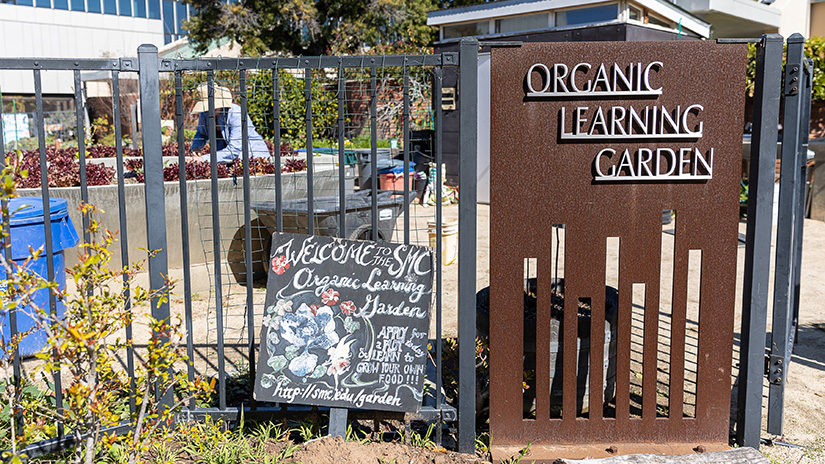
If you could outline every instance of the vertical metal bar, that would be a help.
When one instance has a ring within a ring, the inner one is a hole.
[[[801,97],[799,88],[802,84],[803,73],[802,64],[804,52],[804,38],[796,32],[788,38],[784,83],[783,139],[781,151],[781,162],[779,204],[776,245],[772,331],[768,376],[769,382],[769,395],[767,425],[768,434],[782,435],[785,375],[791,347],[788,338],[790,332],[793,271],[795,214],[797,210],[798,182],[803,181],[799,176],[798,160],[799,152]]]
[[[760,436],[765,351],[764,340],[766,329],[772,221],[772,208],[780,95],[783,37],[777,34],[765,34],[757,47],[753,118],[755,130],[753,134],[749,183],[748,215],[744,275],[737,414],[737,441],[740,446],[759,448]]]
[[[310,68],[306,68],[304,73],[305,81],[305,95],[306,133],[306,156],[307,174],[306,178],[307,186],[307,226],[309,235],[314,235],[314,186],[313,177],[314,171],[313,167],[312,132],[313,127],[312,118],[312,97],[311,93],[312,87],[312,74]]]
[[[210,70],[207,73],[208,95],[208,128],[210,144],[211,204],[213,236],[213,249],[216,308],[218,353],[219,397],[219,410],[226,410],[226,392],[223,309],[221,263],[221,245],[219,201],[216,144],[216,122],[214,92],[214,71]]]
[[[11,241],[10,228],[10,215],[8,199],[4,197],[0,205],[2,209],[2,228],[5,238],[3,241],[3,255],[8,266],[12,265]],[[21,392],[21,365],[19,351],[16,346],[12,354],[13,380],[15,392],[15,397],[19,399]],[[17,314],[17,307],[13,305],[9,311],[9,329],[10,337],[14,338],[18,335]],[[6,154],[4,142],[2,117],[0,117],[0,170],[4,170],[6,166],[5,159]],[[15,411],[16,423],[16,436],[22,436],[24,432],[22,410]],[[8,280],[9,276],[6,274],[10,266],[2,270]],[[0,114],[2,111],[2,98],[0,98]],[[10,302],[4,301],[4,305]]]
[[[347,238],[346,219],[346,193],[345,176],[346,172],[345,157],[345,107],[346,83],[344,74],[343,59],[339,57],[338,82],[338,93],[337,97],[338,111],[338,139],[339,173],[339,237],[343,238]]]
[[[329,435],[333,437],[344,437],[346,433],[347,423],[347,408],[334,408],[330,408],[329,427]]]
[[[405,65],[403,68],[403,110],[402,114],[403,122],[403,158],[404,166],[403,171],[404,193],[403,199],[404,229],[404,244],[409,244],[410,240],[410,211],[408,197],[409,199],[409,174],[410,152],[409,148],[410,138],[410,123],[409,125],[410,113],[409,82],[409,69],[406,65],[407,57],[404,57]],[[440,392],[440,384],[437,385],[436,392]],[[440,342],[437,349],[440,353]],[[437,368],[437,372],[440,365],[440,359]],[[437,433],[441,433],[440,426]],[[440,311],[436,315],[440,317]],[[438,442],[440,445],[440,438]]]
[[[337,79],[338,87],[338,139],[339,169],[339,226],[338,235],[342,238],[346,238],[346,212],[345,199],[346,195],[345,180],[344,125],[344,83],[343,79],[344,75],[344,70],[342,61],[339,57],[339,66]],[[329,435],[344,437],[346,433],[348,409],[344,408],[331,407],[330,409],[329,424]],[[308,123],[308,131],[311,131],[311,119]]]
[[[242,145],[243,181],[245,246],[246,284],[247,299],[246,303],[247,319],[248,352],[249,372],[250,379],[255,379],[256,362],[255,358],[255,339],[254,330],[255,326],[253,285],[252,252],[251,209],[250,177],[248,131],[248,112],[246,70],[240,70],[239,75],[241,97]],[[253,393],[254,388],[250,382],[248,394],[249,405],[254,410],[256,405]]]
[[[279,83],[279,69],[276,64],[272,71],[273,117],[273,138],[275,145],[275,155],[273,161],[275,165],[275,178],[276,218],[276,229],[279,233],[283,231],[282,201],[282,179],[280,165],[281,167],[281,154],[280,147],[281,143],[280,128],[280,105],[279,98],[280,94]]]
[[[129,264],[127,224],[126,198],[123,165],[122,129],[119,83],[119,71],[112,71],[112,96],[114,133],[115,139],[118,200],[121,254],[121,267],[126,268]],[[134,366],[134,347],[132,343],[133,332],[132,323],[126,325],[126,338],[129,342],[127,349],[127,370],[130,377],[130,395],[129,402],[131,418],[134,418],[136,413],[135,394],[137,388],[136,384]],[[124,273],[123,278],[123,292],[125,299],[125,310],[131,312],[130,278]]]
[[[436,273],[436,368],[435,390],[436,394],[436,408],[440,410],[443,404],[442,393],[442,378],[441,374],[442,362],[442,286],[443,271],[442,264],[442,255],[444,251],[442,247],[442,226],[443,222],[442,203],[442,135],[443,121],[442,102],[443,68],[437,65],[433,70],[433,106],[432,110],[434,115],[434,151],[436,167],[436,218],[437,232],[435,269]],[[406,159],[409,155],[405,145],[405,192],[404,203],[407,207],[407,163]],[[436,429],[436,438],[439,445],[442,440],[442,426],[439,413],[439,422]],[[409,233],[409,228],[405,226],[405,232]],[[407,92],[405,91],[405,100],[407,100]],[[405,78],[409,77],[405,72]]]
[[[141,101],[142,141],[145,182],[144,188],[146,217],[149,278],[151,291],[161,291],[165,288],[168,268],[164,185],[163,178],[162,145],[158,59],[156,46],[144,44],[137,49],[140,69],[139,80]],[[152,298],[152,316],[155,320],[168,321],[170,313],[168,300],[159,295]],[[163,398],[158,398],[165,409],[173,404],[173,392],[169,385],[157,386],[157,394]],[[166,340],[162,335],[160,340]]]
[[[42,202],[44,214],[44,231],[47,272],[47,280],[52,283],[55,279],[55,273],[53,253],[52,232],[50,217],[50,203],[47,162],[45,143],[45,128],[42,95],[42,86],[41,73],[40,69],[34,69],[34,81],[36,108],[36,114],[35,118],[40,159],[41,189]],[[59,362],[53,376],[56,405],[58,414],[62,414],[63,405],[62,392],[62,385]],[[52,318],[57,317],[56,298],[54,292],[49,291],[49,313]],[[63,437],[64,433],[63,421],[59,421],[57,425],[58,437]],[[54,348],[53,355],[56,360],[58,355]]]
[[[459,193],[459,272],[458,280],[460,385],[459,386],[459,430],[458,447],[460,452],[469,453],[474,451],[475,427],[475,400],[476,396],[475,359],[476,310],[475,299],[476,286],[477,194],[477,123],[478,93],[477,84],[478,41],[474,38],[461,38],[459,56],[460,73],[459,84]]]
[[[79,168],[81,203],[88,204],[88,190],[85,151],[84,108],[82,94],[82,84],[80,70],[74,70],[74,94],[76,109],[76,127],[78,150]],[[81,218],[83,231],[84,243],[90,242],[89,223],[88,215],[84,213]]]
[[[792,345],[796,343],[798,332],[798,324],[802,253],[806,198],[808,190],[807,179],[807,155],[809,144],[809,138],[811,107],[811,100],[813,72],[813,59],[807,59],[803,62],[806,72],[804,76],[804,85],[802,89],[802,113],[800,119],[800,136],[801,141],[799,167],[801,172],[800,177],[801,181],[798,187],[800,194],[798,198],[798,209],[794,242],[796,247],[794,258],[794,280],[792,286],[793,301],[792,306],[792,321],[791,325],[793,336]]]
[[[370,71],[370,136],[371,158],[370,168],[371,184],[371,227],[372,231],[371,238],[374,242],[378,240],[378,214],[377,209],[378,181],[379,183],[377,164],[378,164],[377,153],[377,73],[375,68],[371,66]]]
[[[178,158],[180,201],[182,251],[183,285],[186,337],[186,350],[188,359],[187,366],[187,378],[192,383],[195,377],[194,368],[194,343],[191,293],[190,246],[189,240],[188,197],[186,171],[185,126],[185,119],[182,86],[182,71],[176,71],[174,75],[175,83],[176,124],[177,128]],[[190,397],[189,404],[190,411],[196,407],[195,399]]]

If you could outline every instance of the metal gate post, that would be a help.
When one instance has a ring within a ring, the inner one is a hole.
[[[148,43],[138,47],[141,124],[145,182],[144,188],[147,232],[148,266],[151,292],[162,290],[165,285],[165,277],[168,273],[166,226],[162,153],[162,142],[159,86],[158,48]],[[169,303],[155,295],[151,302],[152,317],[157,320],[168,320],[170,315]],[[171,390],[167,390],[165,386],[158,386],[156,396],[162,393],[162,406],[171,407],[173,398]]]
[[[782,435],[783,422],[784,387],[792,345],[789,339],[792,310],[792,283],[794,279],[793,259],[795,254],[795,234],[798,197],[800,193],[797,187],[801,180],[798,166],[800,140],[801,93],[799,89],[803,84],[803,72],[804,38],[797,32],[788,38],[783,90],[784,100],[783,129],[778,220],[777,229],[772,332],[768,372],[769,386],[769,396],[767,426],[768,434]]]
[[[463,38],[460,43],[459,56],[459,169],[459,274],[458,278],[459,306],[458,322],[459,346],[459,427],[458,450],[464,453],[474,453],[476,384],[475,367],[476,315],[476,293],[477,202],[477,109],[478,40],[471,38]]]
[[[783,37],[777,34],[765,34],[757,47],[754,98],[753,132],[749,184],[748,213],[743,292],[743,300],[737,406],[737,441],[740,446],[759,448],[760,436],[765,354],[764,339],[766,332],[771,242],[773,191],[780,96],[783,44]]]
[[[809,146],[809,138],[812,95],[813,59],[805,59],[802,64],[805,72],[802,76],[803,85],[801,89],[802,109],[801,108],[800,127],[801,143],[799,149],[801,154],[799,160],[799,166],[801,182],[798,186],[799,191],[797,221],[795,227],[794,276],[791,289],[793,297],[792,304],[792,344],[796,344],[798,331],[799,302],[804,220],[806,216],[806,201],[808,189],[807,180],[807,154]]]

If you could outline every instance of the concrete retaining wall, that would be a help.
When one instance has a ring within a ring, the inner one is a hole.
[[[197,265],[213,261],[211,186],[211,180],[197,180],[187,182],[187,209],[189,217],[188,232],[190,240],[190,265]],[[143,184],[130,184],[125,186],[126,228],[130,261],[143,260],[147,258],[146,208]],[[223,178],[218,180],[221,242],[224,256],[233,238],[243,226],[244,215],[242,179]],[[169,269],[182,267],[180,184],[176,180],[164,184]],[[120,229],[117,185],[89,186],[89,202],[96,205],[101,210],[100,219],[107,228],[114,231]],[[314,170],[313,189],[315,197],[337,195],[338,189],[337,171],[322,165]],[[80,187],[49,188],[50,196],[68,200],[70,217],[78,233],[82,237],[81,215],[77,208],[80,203]],[[282,191],[284,200],[307,197],[306,172],[282,174]],[[252,201],[275,201],[275,175],[261,175],[250,178],[251,194]],[[112,266],[120,267],[123,263],[120,251],[121,244],[117,241],[112,247],[113,255]],[[22,196],[41,196],[41,189],[19,189],[18,194]],[[77,262],[77,252],[69,249],[66,253],[66,265],[71,266]],[[253,210],[251,218],[254,222],[257,218]]]

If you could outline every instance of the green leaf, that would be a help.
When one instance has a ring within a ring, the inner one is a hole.
[[[358,330],[360,329],[360,322],[353,320],[352,316],[347,316],[344,321],[344,326],[345,330],[349,333],[353,333]]]
[[[287,364],[287,360],[285,356],[281,355],[277,355],[272,357],[267,360],[267,364],[272,368],[274,372],[278,372],[282,370]]]
[[[326,374],[326,368],[322,365],[318,365],[320,366],[317,366],[309,377],[312,378],[319,378]]]
[[[291,360],[295,358],[300,350],[300,348],[296,346],[292,345],[289,346],[285,348],[285,356],[287,360]]]

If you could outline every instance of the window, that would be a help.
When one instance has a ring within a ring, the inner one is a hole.
[[[119,0],[119,15],[124,16],[132,16],[131,4],[131,0]]]
[[[618,15],[618,4],[610,4],[605,5],[561,11],[556,13],[556,26],[571,26],[600,23],[615,20]]]
[[[133,9],[135,17],[146,18],[146,0],[133,0]]]
[[[87,11],[93,13],[101,13],[101,5],[100,0],[87,0]]]
[[[548,13],[541,13],[539,14],[533,14],[500,19],[495,21],[495,33],[510,33],[540,29],[544,29],[548,27]]]
[[[116,15],[117,11],[116,0],[103,0],[104,13],[107,14]]]
[[[71,10],[74,11],[85,11],[85,4],[84,0],[71,0]]]
[[[151,19],[161,19],[161,15],[160,0],[148,0],[148,17]]]
[[[642,10],[636,7],[631,5],[628,10],[629,14],[629,19],[632,20],[639,21],[643,21],[643,15]]]
[[[656,25],[659,26],[667,28],[671,28],[672,27],[670,23],[666,20],[665,19],[652,14],[648,14],[648,24]]]
[[[35,6],[38,7],[47,8],[51,8],[51,0],[34,0],[36,1]]]
[[[67,10],[69,9],[68,0],[54,0],[53,5],[53,9]]]
[[[17,5],[26,6],[33,6],[33,0],[17,0],[16,3]]]
[[[183,35],[187,33],[182,23],[187,19],[187,12],[186,5],[182,3],[176,3],[177,28],[177,33]]]
[[[468,36],[486,35],[490,33],[489,25],[489,21],[482,21],[478,22],[468,23],[446,26],[443,27],[443,39],[449,39],[458,38]]]
[[[169,0],[162,0],[163,14],[163,21],[164,43],[167,44],[174,40],[172,37],[175,33],[175,19],[174,15],[175,3]]]

